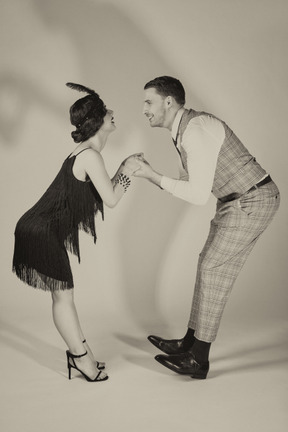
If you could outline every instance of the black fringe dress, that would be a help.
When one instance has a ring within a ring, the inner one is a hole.
[[[49,291],[69,289],[73,288],[73,279],[67,250],[78,256],[78,260],[80,263],[79,236],[79,228],[92,235],[96,244],[95,214],[100,211],[104,220],[103,202],[99,194],[88,177],[85,181],[79,181],[73,174],[72,170],[76,155],[66,159],[54,181],[36,204],[21,217],[16,226],[15,233],[15,241],[13,261],[13,272],[24,282],[33,287]]]

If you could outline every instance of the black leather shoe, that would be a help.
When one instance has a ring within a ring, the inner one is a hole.
[[[164,366],[175,372],[179,374],[185,375],[189,375],[193,378],[198,379],[206,379],[209,369],[209,362],[198,363],[195,359],[193,354],[189,351],[182,354],[177,354],[168,356],[164,355],[158,355],[154,358]]]
[[[184,345],[184,339],[178,339],[166,340],[159,337],[158,336],[150,335],[149,337],[148,335],[148,340],[155,346],[162,351],[167,354],[178,354],[183,353],[185,352]]]

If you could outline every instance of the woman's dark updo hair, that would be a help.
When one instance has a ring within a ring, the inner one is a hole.
[[[81,85],[72,83],[66,83],[67,86],[75,90],[88,93],[88,95],[76,101],[70,108],[70,120],[72,125],[76,127],[76,130],[71,133],[71,135],[75,143],[83,142],[95,135],[102,125],[107,111],[106,107],[97,93],[93,90]]]

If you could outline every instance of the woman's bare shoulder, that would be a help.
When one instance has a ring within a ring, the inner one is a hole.
[[[82,156],[81,161],[83,166],[86,170],[104,167],[104,161],[102,156],[99,152],[91,148],[84,151],[78,156]]]
[[[75,156],[77,158],[75,159],[86,161],[92,160],[97,161],[103,161],[103,158],[101,154],[97,151],[91,148],[89,148],[82,150],[74,153],[74,151],[71,156]]]

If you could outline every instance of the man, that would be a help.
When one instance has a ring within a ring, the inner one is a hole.
[[[180,174],[179,179],[171,179],[157,172],[144,160],[139,160],[140,168],[134,175],[148,180],[176,197],[197,205],[204,205],[212,192],[217,199],[216,213],[211,223],[209,236],[199,257],[192,307],[187,332],[183,338],[168,340],[152,335],[147,339],[167,355],[158,355],[154,358],[163,365],[175,372],[199,379],[206,379],[209,369],[209,354],[211,343],[215,340],[225,306],[233,285],[241,269],[257,240],[272,220],[279,206],[280,200],[279,190],[268,174],[256,161],[228,126],[214,115],[185,108],[185,91],[179,80],[168,76],[162,76],[148,82],[144,88],[144,115],[148,118],[151,127],[163,127],[170,131],[179,156]]]

